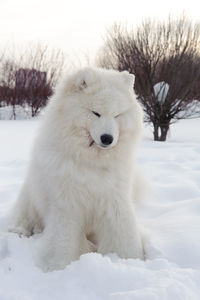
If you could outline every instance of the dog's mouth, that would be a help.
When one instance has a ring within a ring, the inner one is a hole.
[[[95,142],[91,136],[90,132],[88,130],[87,132],[89,140],[89,147],[92,147],[93,146]]]
[[[92,140],[89,145],[89,147],[93,146],[94,142],[95,144],[94,140]]]
[[[90,142],[89,143],[89,148],[93,146],[94,145],[95,145],[99,148],[104,149],[107,147],[104,147],[102,144],[102,146],[96,143],[92,138],[90,134],[89,135]]]

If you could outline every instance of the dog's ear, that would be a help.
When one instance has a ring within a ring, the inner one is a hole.
[[[77,92],[82,91],[86,89],[90,86],[91,86],[94,79],[93,78],[92,73],[92,69],[90,68],[87,68],[80,70],[77,72],[76,72],[71,76],[68,79],[66,88],[71,92]]]
[[[79,85],[78,84],[78,89],[81,90],[82,90],[88,87],[88,84],[86,83],[86,79],[82,79]]]
[[[121,73],[125,82],[129,85],[131,85],[131,87],[133,87],[135,82],[135,75],[131,74],[127,71],[125,71],[121,72]]]

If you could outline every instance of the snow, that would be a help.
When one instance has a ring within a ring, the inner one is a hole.
[[[148,126],[145,130],[144,139],[138,150],[138,160],[151,185],[151,197],[139,205],[137,211],[138,217],[143,226],[149,230],[149,238],[145,246],[147,259],[143,261],[132,259],[120,259],[114,253],[105,256],[95,253],[82,255],[78,261],[72,263],[63,270],[44,273],[34,265],[34,255],[39,235],[28,238],[20,238],[15,234],[7,232],[7,214],[16,198],[24,178],[29,159],[31,146],[37,131],[40,119],[33,120],[0,121],[0,139],[1,143],[0,152],[0,300],[67,300],[100,300],[104,299],[127,300],[131,299],[142,300],[200,300],[200,237],[199,233],[200,223],[200,120],[183,120],[172,126],[169,139],[166,143],[152,141],[152,135]]]
[[[31,117],[31,109],[30,107],[26,105],[25,107],[19,106],[21,105],[16,105],[14,111],[16,116],[14,117],[18,120],[30,119]],[[10,120],[14,119],[13,107],[5,105],[5,106],[0,107],[0,120]]]
[[[154,89],[155,97],[157,97],[158,102],[162,104],[164,104],[166,98],[169,90],[169,84],[165,82],[159,82],[154,85]]]

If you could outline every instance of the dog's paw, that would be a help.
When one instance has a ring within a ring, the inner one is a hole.
[[[42,271],[46,273],[47,272],[52,272],[50,271],[65,269],[68,263],[64,261],[55,260],[53,257],[53,255],[51,258],[47,256],[46,258],[38,259],[36,263],[39,268],[43,270]]]
[[[19,227],[10,227],[8,228],[8,232],[19,234],[17,235],[21,238],[23,236],[30,237],[32,234],[33,233],[29,231],[22,227],[18,226]]]

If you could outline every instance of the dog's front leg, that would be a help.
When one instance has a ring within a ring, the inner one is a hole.
[[[82,232],[81,227],[80,221],[80,217],[76,216],[72,213],[67,215],[64,211],[60,211],[57,215],[54,210],[54,212],[49,218],[45,229],[43,235],[40,240],[38,260],[38,265],[46,272],[58,269],[63,269],[68,264],[73,261],[78,259],[80,255],[80,244]]]
[[[116,203],[107,209],[107,213],[103,216],[99,224],[98,233],[98,252],[104,254],[115,252],[122,258],[137,258],[144,259],[144,255],[142,242],[138,227],[136,220],[134,209],[131,204],[129,205],[119,205]]]

